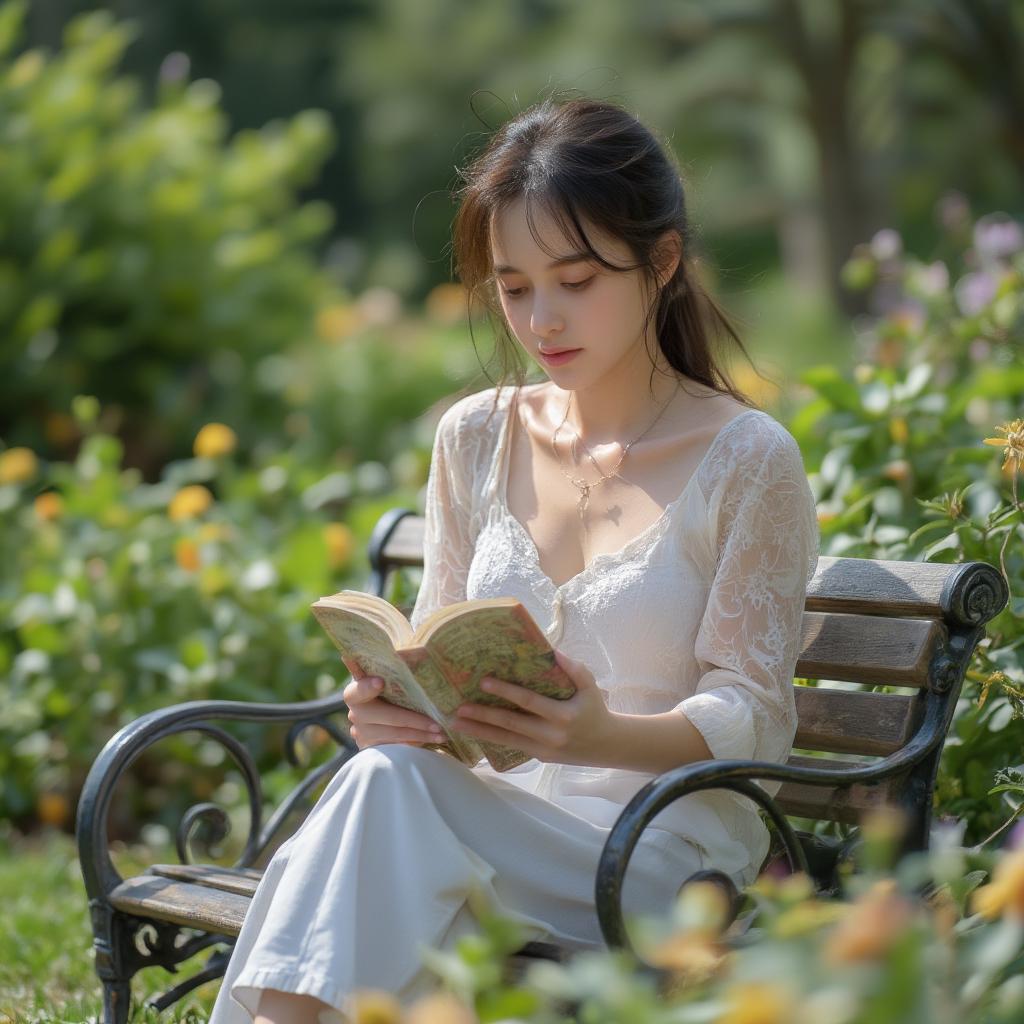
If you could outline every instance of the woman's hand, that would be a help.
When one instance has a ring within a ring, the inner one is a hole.
[[[598,766],[606,754],[606,739],[613,726],[613,714],[609,710],[591,672],[583,663],[555,650],[557,663],[574,681],[576,692],[570,699],[560,700],[540,695],[520,685],[484,677],[480,687],[517,705],[518,711],[469,702],[458,707],[453,728],[468,735],[522,750],[541,761]]]
[[[383,688],[383,681],[378,677],[364,675],[360,666],[349,659],[343,659],[353,677],[343,690],[342,696],[349,708],[350,735],[360,749],[387,743],[418,745],[444,742],[444,734],[434,721],[426,715],[399,707],[379,699],[379,694]]]

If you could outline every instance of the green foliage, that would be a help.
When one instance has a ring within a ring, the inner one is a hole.
[[[324,202],[298,202],[297,192],[314,180],[333,141],[330,121],[318,110],[228,137],[217,84],[207,78],[188,83],[169,70],[161,80],[153,109],[144,107],[136,81],[117,74],[117,67],[136,32],[100,10],[69,22],[60,51],[18,50],[27,5],[20,1],[0,6],[0,337],[0,434],[34,427],[19,443],[59,447],[70,440],[65,412],[75,394],[90,393],[120,410],[125,438],[164,457],[182,448],[214,406],[232,409],[236,423],[276,424],[283,408],[253,386],[249,376],[257,359],[312,335],[314,312],[332,293],[311,252],[333,221]]]
[[[893,231],[881,232],[854,253],[847,268],[848,280],[871,284],[875,315],[858,325],[858,358],[850,373],[826,365],[809,368],[801,377],[814,396],[789,423],[804,452],[818,504],[823,554],[946,562],[981,559],[1002,568],[1012,593],[1008,608],[988,626],[988,634],[976,653],[943,757],[937,791],[937,811],[967,820],[970,838],[978,840],[999,828],[1023,808],[1019,787],[995,787],[997,773],[1021,762],[1019,737],[1024,677],[1018,650],[1024,641],[1024,559],[1018,477],[1024,462],[1019,418],[1024,404],[1024,364],[1020,342],[1024,324],[1024,230],[1010,217],[990,214],[972,225],[964,205],[952,199],[945,209],[948,261],[925,262],[904,253],[901,238]]]
[[[535,962],[517,984],[510,984],[501,971],[504,960],[522,938],[513,922],[480,911],[481,934],[449,951],[430,951],[424,960],[446,988],[477,1013],[480,1022],[515,1019],[523,1024],[557,1024],[572,1019],[594,1024],[788,1024],[793,1021],[827,1021],[831,1024],[906,1024],[957,1021],[974,1024],[1017,1021],[1024,1010],[1024,849],[984,852],[962,848],[952,831],[945,833],[931,852],[911,855],[896,864],[884,857],[848,878],[849,901],[817,900],[805,876],[760,879],[748,892],[747,906],[738,923],[722,935],[720,892],[706,883],[686,887],[665,915],[632,921],[642,955],[665,971],[658,980],[623,952],[591,951],[574,954],[566,964]],[[892,822],[882,818],[866,825],[866,847],[891,848]],[[415,1007],[402,1020],[417,1019]]]
[[[93,398],[80,398],[73,408],[85,438],[75,462],[41,464],[30,450],[16,447],[0,454],[0,659],[0,690],[5,713],[0,720],[0,814],[27,826],[38,820],[66,825],[87,769],[106,740],[121,726],[149,710],[192,699],[215,698],[256,701],[301,700],[333,692],[347,676],[335,651],[307,609],[312,600],[339,589],[365,587],[368,534],[384,509],[399,505],[416,508],[429,463],[430,426],[420,444],[383,462],[350,460],[327,467],[307,461],[298,449],[256,456],[245,466],[233,430],[210,424],[196,437],[196,457],[169,463],[157,484],[143,483],[137,470],[124,470],[122,443],[96,426],[100,408]],[[135,834],[143,821],[173,826],[190,799],[208,796],[230,777],[222,750],[188,734],[166,742],[166,759],[151,754],[133,774],[132,790],[117,797],[115,832]],[[275,803],[294,774],[281,765],[281,732],[248,730],[244,738],[268,774],[267,798]],[[183,768],[191,764],[195,788],[187,792]],[[218,795],[237,802],[236,782]]]

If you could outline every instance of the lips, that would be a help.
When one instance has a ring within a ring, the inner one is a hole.
[[[578,351],[581,349],[567,348],[552,350],[545,350],[541,348],[539,351],[541,355],[548,356],[555,356],[569,352]]]

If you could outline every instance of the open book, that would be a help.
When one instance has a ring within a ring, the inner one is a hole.
[[[452,730],[451,723],[456,710],[464,701],[517,708],[505,699],[481,690],[478,684],[485,675],[520,684],[545,696],[566,700],[576,691],[571,679],[557,663],[552,647],[525,607],[515,598],[490,598],[459,602],[436,610],[413,631],[407,618],[385,599],[364,592],[345,590],[312,603],[311,609],[332,640],[350,671],[384,679],[380,699],[425,714],[440,724],[448,738],[446,742],[423,745],[443,751],[472,766],[485,756],[495,771],[505,771],[527,761],[530,754]]]

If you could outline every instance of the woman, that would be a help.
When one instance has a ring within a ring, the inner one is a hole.
[[[469,894],[522,923],[528,935],[578,949],[602,946],[593,897],[596,865],[609,829],[630,797],[655,774],[689,762],[725,756],[785,761],[797,727],[792,685],[807,582],[815,569],[818,541],[815,508],[797,445],[787,431],[728,385],[713,347],[715,333],[743,345],[696,281],[682,186],[678,172],[650,131],[617,105],[576,99],[542,103],[507,123],[465,173],[453,238],[457,273],[474,298],[490,300],[507,339],[546,369],[548,381],[493,388],[455,401],[439,421],[427,487],[424,575],[412,616],[414,626],[436,608],[467,598],[515,596],[539,622],[579,690],[569,701],[554,701],[495,680],[493,690],[519,706],[516,711],[465,705],[459,716],[464,733],[525,749],[533,760],[499,775],[484,761],[471,768],[424,746],[439,739],[428,718],[377,700],[379,679],[355,678],[344,691],[358,754],[337,773],[305,823],[271,860],[249,911],[214,1011],[214,1023],[341,1020],[356,989],[384,988],[408,1002],[431,985],[418,956],[422,945],[446,948],[476,927]],[[769,839],[752,803],[725,791],[694,794],[665,809],[640,839],[623,887],[626,915],[664,911],[687,875],[707,866],[726,871],[740,887],[755,878]]]

